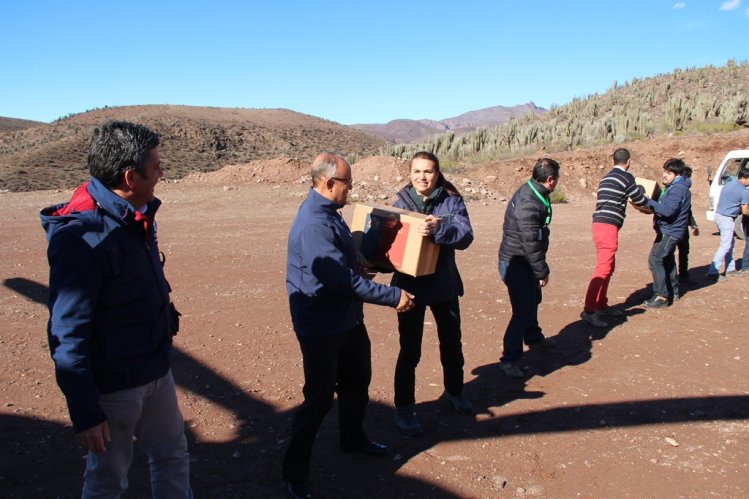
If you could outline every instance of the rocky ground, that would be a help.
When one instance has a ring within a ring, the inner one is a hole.
[[[428,318],[422,359],[417,375],[417,410],[427,433],[421,438],[404,438],[393,425],[392,378],[398,347],[395,311],[367,305],[365,311],[373,348],[373,376],[367,428],[372,438],[392,445],[389,458],[372,459],[339,453],[335,409],[325,422],[314,450],[312,473],[315,489],[326,497],[746,497],[749,493],[749,337],[746,329],[749,277],[734,277],[713,286],[699,281],[719,241],[703,214],[707,204],[706,183],[695,181],[695,209],[703,234],[692,239],[692,275],[698,282],[667,310],[647,311],[638,305],[650,295],[647,255],[653,237],[649,217],[632,211],[623,230],[609,299],[627,309],[627,316],[600,330],[579,321],[583,296],[595,259],[589,228],[596,182],[608,165],[609,148],[558,155],[564,169],[562,187],[571,202],[555,206],[550,254],[551,280],[540,309],[543,329],[560,344],[556,352],[527,354],[524,362],[531,374],[526,381],[506,380],[497,369],[502,334],[510,316],[508,297],[496,274],[496,259],[505,199],[527,175],[535,157],[448,173],[466,195],[476,240],[458,259],[467,292],[461,302],[464,338],[466,394],[481,410],[475,418],[455,414],[438,399],[442,389],[435,328]],[[175,374],[190,441],[195,497],[284,497],[278,465],[288,438],[291,414],[301,401],[301,358],[288,315],[284,282],[285,243],[290,223],[307,189],[306,166],[286,157],[161,184],[160,240],[175,301],[183,314],[183,328],[176,340]],[[47,268],[44,237],[36,216],[41,207],[68,198],[69,190],[0,194],[4,238],[0,250],[0,430],[0,497],[78,497],[84,454],[74,443],[63,398],[56,386],[45,337]],[[651,176],[667,156],[681,154],[704,176],[704,169],[747,138],[745,133],[709,146],[699,142],[634,143],[635,163]],[[403,164],[391,159],[354,165],[355,193],[360,199],[387,204],[403,181]],[[147,462],[138,453],[131,472],[131,497],[147,496]]]

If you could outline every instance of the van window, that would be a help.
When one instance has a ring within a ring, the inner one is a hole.
[[[738,177],[738,172],[741,167],[746,165],[749,160],[749,158],[737,158],[730,160],[726,163],[726,167],[722,173],[720,180],[720,185],[724,185],[734,180]]]

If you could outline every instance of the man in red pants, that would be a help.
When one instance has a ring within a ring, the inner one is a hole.
[[[646,206],[647,199],[635,183],[635,177],[629,172],[630,164],[630,154],[627,149],[619,148],[613,154],[614,168],[602,178],[598,186],[596,210],[593,215],[592,231],[593,239],[596,249],[596,266],[588,287],[585,299],[584,311],[580,315],[582,320],[595,327],[607,327],[608,325],[602,317],[603,314],[612,316],[623,315],[622,310],[608,306],[607,292],[610,280],[615,268],[615,256],[618,246],[618,233],[623,224],[626,213],[627,197],[637,206]]]

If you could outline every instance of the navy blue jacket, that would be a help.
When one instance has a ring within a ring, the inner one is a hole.
[[[399,288],[376,283],[359,274],[357,257],[351,233],[338,211],[342,206],[327,199],[311,188],[308,196],[302,204],[292,225],[288,239],[286,283],[292,321],[295,332],[301,336],[320,336],[340,333],[352,329],[363,320],[363,302],[394,306],[398,305],[401,292]]]
[[[464,250],[473,242],[473,232],[466,207],[461,196],[451,196],[444,190],[430,203],[433,208],[430,214],[441,218],[438,228],[431,237],[434,243],[441,245],[434,275],[415,277],[395,271],[391,284],[398,286],[415,295],[415,302],[420,305],[429,305],[443,302],[463,295],[464,288],[455,260],[455,250]],[[397,192],[397,198],[393,206],[415,212],[420,211],[409,194],[410,184]]]
[[[683,176],[678,176],[665,190],[660,196],[657,202],[648,198],[647,206],[653,210],[654,214],[654,227],[657,233],[662,234],[669,235],[679,239],[683,239],[688,228],[691,209],[691,179]]]
[[[99,395],[144,385],[168,373],[172,333],[168,284],[164,276],[157,244],[154,216],[160,204],[158,199],[148,204],[145,216],[134,211],[131,205],[108,189],[93,177],[89,182],[78,188],[69,202],[45,208],[40,215],[48,241],[48,259],[50,267],[48,341],[55,366],[57,382],[66,398],[74,430],[79,432],[97,425],[106,419],[98,404]]]

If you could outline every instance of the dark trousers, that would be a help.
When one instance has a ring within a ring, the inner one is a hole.
[[[398,314],[400,350],[396,365],[394,382],[395,402],[396,408],[415,404],[415,370],[420,361],[426,305],[418,305],[408,312]],[[460,321],[459,301],[457,297],[451,300],[436,304],[429,305],[436,322],[440,353],[440,358],[443,370],[443,381],[445,389],[451,395],[461,395],[463,386],[463,371],[464,359],[462,349]]]
[[[338,395],[340,441],[341,448],[352,448],[362,444],[367,439],[362,426],[368,400],[368,389],[371,378],[371,347],[365,326],[361,324],[350,330],[339,334],[322,336],[297,336],[302,351],[305,382],[303,390],[304,400],[293,418],[291,439],[283,461],[282,476],[284,480],[292,482],[303,482],[308,479],[310,458],[315,437],[324,418],[333,406],[334,393]]]
[[[505,332],[504,339],[504,348],[500,362],[516,362],[522,357],[523,349],[523,342],[528,345],[542,341],[544,336],[538,322],[538,307],[542,300],[542,294],[538,279],[534,275],[529,263],[523,259],[514,259],[509,262],[499,262],[499,269],[500,277],[507,287],[512,309],[512,316]]]
[[[658,234],[654,242],[650,252],[648,264],[653,277],[653,295],[671,299],[678,297],[679,293],[678,279],[677,278],[675,257],[674,253],[679,239],[667,234]]]
[[[683,276],[687,276],[689,267],[688,266],[688,257],[690,249],[690,228],[688,228],[686,232],[684,237],[677,243],[678,255],[678,275]]]

